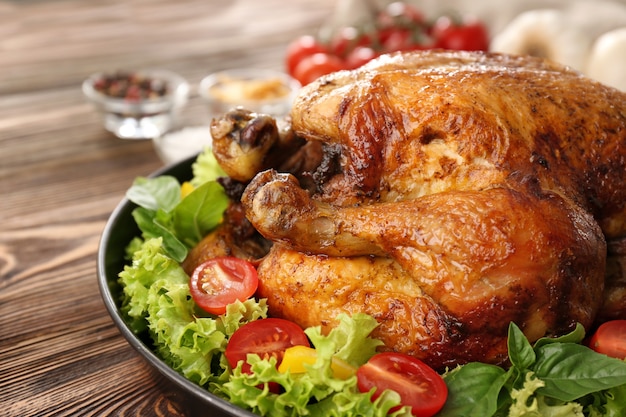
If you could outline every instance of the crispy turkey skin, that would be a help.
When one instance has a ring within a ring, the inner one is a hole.
[[[530,340],[566,333],[579,322],[589,329],[598,317],[624,316],[624,241],[626,234],[626,94],[601,85],[559,65],[533,58],[481,53],[432,51],[385,55],[359,69],[331,74],[303,88],[291,111],[291,133],[325,152],[315,170],[280,170],[280,164],[272,163],[251,179],[240,199],[249,222],[274,245],[259,264],[260,296],[267,297],[271,315],[287,318],[303,326],[331,326],[339,313],[368,312],[381,323],[373,334],[384,341],[386,349],[409,353],[438,369],[473,360],[500,364],[505,361],[508,322],[515,321]]]

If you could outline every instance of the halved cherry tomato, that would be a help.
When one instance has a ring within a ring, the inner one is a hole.
[[[626,320],[611,320],[600,325],[593,335],[589,343],[589,347],[597,352],[602,353],[615,358],[622,359],[626,359]]]
[[[317,360],[317,352],[313,347],[299,345],[297,346],[293,346],[285,350],[282,362],[278,368],[279,372],[284,373],[288,371],[292,373],[305,373],[307,370],[305,365],[314,365]],[[331,369],[335,378],[341,379],[345,380],[354,375],[357,369],[343,360],[336,357],[332,357],[331,364]]]
[[[239,300],[243,301],[249,298],[255,293],[258,286],[258,278],[257,271],[251,263],[245,260],[233,257],[217,257],[200,264],[193,272],[189,284],[191,296],[199,307],[208,312],[217,315],[225,313],[227,305]]]
[[[444,406],[448,393],[447,386],[440,375],[420,360],[405,354],[390,352],[383,352],[375,355],[365,364],[360,367],[357,372],[357,384],[360,391],[365,392],[375,389],[373,399],[378,398],[384,390],[389,389],[398,393],[401,398],[402,405],[410,406],[412,414],[417,417],[429,417],[434,415]]]
[[[293,40],[288,46],[286,51],[285,62],[287,72],[291,75],[293,75],[296,67],[305,57],[310,56],[316,53],[327,52],[327,48],[317,40],[314,36],[308,35],[304,35]]]
[[[346,68],[344,62],[338,57],[332,54],[326,53],[317,53],[303,58],[297,65],[292,75],[295,79],[299,81],[303,86],[308,84],[320,77],[327,74],[341,70]]]
[[[303,330],[296,324],[287,320],[276,318],[267,318],[265,319],[256,320],[246,324],[233,333],[229,340],[225,351],[225,355],[231,367],[236,367],[239,362],[243,360],[242,370],[245,374],[250,372],[250,365],[246,363],[247,354],[256,354],[263,359],[268,359],[274,356],[277,360],[277,367],[281,363],[286,349],[290,347],[299,345],[306,346],[310,346],[309,340]]]
[[[454,50],[481,51],[486,51],[489,47],[489,39],[488,32],[484,24],[476,19],[469,16],[464,17],[463,21],[457,22],[449,16],[443,16],[438,18],[432,27],[431,34],[435,41],[435,47],[440,48]]]

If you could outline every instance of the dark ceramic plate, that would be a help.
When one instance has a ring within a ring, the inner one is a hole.
[[[214,395],[203,388],[188,380],[164,363],[151,349],[151,341],[143,340],[132,332],[125,323],[119,311],[119,295],[121,290],[117,282],[119,272],[123,270],[125,262],[124,255],[125,248],[132,238],[139,235],[139,230],[131,214],[136,205],[124,198],[113,212],[106,225],[101,238],[98,252],[97,265],[98,283],[104,303],[116,326],[128,342],[151,366],[155,372],[159,384],[166,386],[164,390],[175,404],[185,416],[225,416],[252,417],[256,415],[242,409]],[[191,166],[196,157],[194,156],[174,165],[165,167],[150,176],[171,175],[182,181],[189,180],[192,176]]]

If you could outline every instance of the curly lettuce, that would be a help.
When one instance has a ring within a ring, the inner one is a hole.
[[[249,355],[248,361],[251,365],[252,374],[243,373],[241,364],[235,369],[228,382],[212,385],[214,392],[224,397],[234,404],[263,416],[282,417],[309,416],[335,416],[340,417],[362,416],[381,417],[389,415],[394,416],[407,416],[411,415],[407,407],[400,407],[400,396],[392,392],[387,392],[376,400],[372,401],[372,392],[364,393],[358,392],[356,375],[343,379],[334,377],[331,365],[333,357],[337,357],[357,368],[374,355],[381,342],[368,336],[377,325],[377,321],[370,316],[356,313],[353,317],[339,315],[337,326],[326,335],[322,335],[320,327],[307,328],[305,331],[317,353],[316,363],[308,367],[305,373],[281,373],[276,369],[276,359],[262,360],[256,355]],[[282,389],[278,394],[269,390],[270,383],[279,384]]]
[[[267,316],[267,307],[264,300],[249,300],[232,304],[227,309],[226,314],[218,317],[210,317],[198,310],[189,292],[189,278],[179,263],[167,255],[160,238],[153,238],[145,241],[134,253],[131,265],[127,265],[119,275],[119,281],[123,288],[122,292],[121,311],[132,331],[138,334],[147,332],[154,345],[155,351],[166,363],[192,381],[204,386],[211,380],[218,380],[227,369],[220,361],[229,336],[243,324]]]
[[[135,333],[147,332],[154,345],[154,350],[163,361],[191,381],[206,387],[212,392],[227,399],[232,403],[262,415],[281,416],[317,415],[322,416],[362,416],[383,417],[401,404],[398,394],[388,393],[372,402],[371,393],[360,393],[357,388],[355,375],[345,380],[333,377],[331,366],[333,357],[338,357],[357,368],[373,356],[381,342],[368,336],[378,323],[372,317],[360,314],[350,317],[343,315],[339,317],[337,327],[324,336],[320,327],[308,328],[306,332],[317,352],[317,361],[303,374],[282,373],[277,370],[275,359],[261,360],[258,356],[250,355],[249,359],[254,374],[241,373],[241,364],[235,369],[230,369],[223,356],[229,338],[239,327],[248,322],[267,317],[267,306],[264,299],[258,300],[253,299],[229,305],[225,314],[220,316],[210,316],[198,310],[189,293],[188,277],[180,265],[167,254],[160,238],[151,238],[137,246],[130,264],[119,275],[122,286],[122,313]],[[272,393],[268,388],[270,382],[280,384],[283,388],[280,394]],[[404,408],[393,412],[394,416],[409,415]]]

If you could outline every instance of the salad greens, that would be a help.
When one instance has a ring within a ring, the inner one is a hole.
[[[334,378],[331,368],[332,357],[337,357],[356,367],[365,363],[376,351],[381,342],[368,336],[378,323],[372,317],[361,314],[338,317],[337,327],[325,336],[317,326],[305,330],[317,354],[316,364],[307,367],[307,372],[295,374],[278,372],[275,359],[263,360],[254,354],[247,357],[254,374],[242,373],[241,365],[231,370],[223,354],[230,336],[243,324],[267,317],[268,307],[264,299],[232,303],[223,316],[212,316],[199,309],[189,294],[188,277],[180,264],[192,246],[219,224],[228,199],[215,179],[223,174],[208,149],[193,164],[192,192],[183,198],[180,184],[174,177],[138,178],[126,195],[139,206],[132,213],[142,233],[125,248],[130,262],[118,276],[122,288],[121,311],[132,331],[139,335],[148,335],[157,354],[171,367],[193,382],[239,406],[261,415],[276,416],[410,416],[410,410],[405,407],[399,408],[400,396],[390,390],[373,402],[371,393],[360,393],[356,386],[356,375],[345,379]],[[438,416],[520,417],[525,416],[570,416],[609,417],[626,415],[626,362],[599,354],[582,345],[584,330],[580,325],[570,334],[554,339],[542,338],[532,346],[518,327],[511,323],[509,330],[508,348],[511,365],[508,369],[483,363],[470,363],[447,371],[443,376],[449,391],[448,401]],[[278,394],[269,390],[269,382],[280,384],[284,389]]]
[[[123,288],[122,312],[135,333],[148,332],[154,344],[155,351],[167,364],[187,378],[238,405],[263,415],[282,416],[312,415],[329,416],[386,416],[391,408],[399,406],[399,396],[389,393],[372,404],[371,393],[362,394],[357,391],[355,376],[344,380],[333,378],[330,364],[334,355],[357,367],[366,362],[375,352],[381,341],[369,338],[369,334],[376,325],[376,321],[367,315],[343,316],[338,318],[338,326],[326,336],[322,335],[320,327],[308,328],[306,332],[317,352],[317,362],[304,374],[279,373],[274,359],[263,360],[252,354],[249,358],[254,375],[242,373],[240,364],[237,369],[230,369],[223,355],[229,337],[243,324],[267,316],[267,306],[264,299],[237,302],[228,306],[226,314],[216,317],[207,315],[198,309],[189,294],[188,278],[180,265],[165,253],[161,238],[151,238],[144,241],[132,255],[132,263],[119,274]],[[286,389],[280,394],[270,393],[267,383],[271,381],[277,382]],[[399,410],[391,415],[409,415],[406,410]],[[264,390],[258,389],[258,385],[266,385]]]
[[[506,416],[510,417],[533,416],[626,416],[626,362],[597,353],[581,344],[585,335],[584,328],[580,325],[572,332],[559,338],[541,338],[532,346],[519,328],[511,322],[508,337],[508,350],[511,366],[508,370],[492,365],[480,363],[472,363],[453,369],[445,374],[444,378],[449,388],[449,398],[439,416]]]
[[[211,163],[207,156],[203,156],[193,166],[195,180],[190,185],[196,188],[184,198],[182,198],[181,186],[177,179],[171,176],[164,175],[150,179],[141,177],[137,178],[126,194],[127,198],[139,206],[133,212],[133,217],[141,230],[144,239],[158,237],[162,238],[164,248],[167,254],[180,263],[186,258],[189,249],[195,245],[210,231],[221,222],[223,211],[228,207],[228,199],[222,187],[214,180],[223,173],[218,166]],[[203,182],[199,182],[197,178],[202,178]]]

